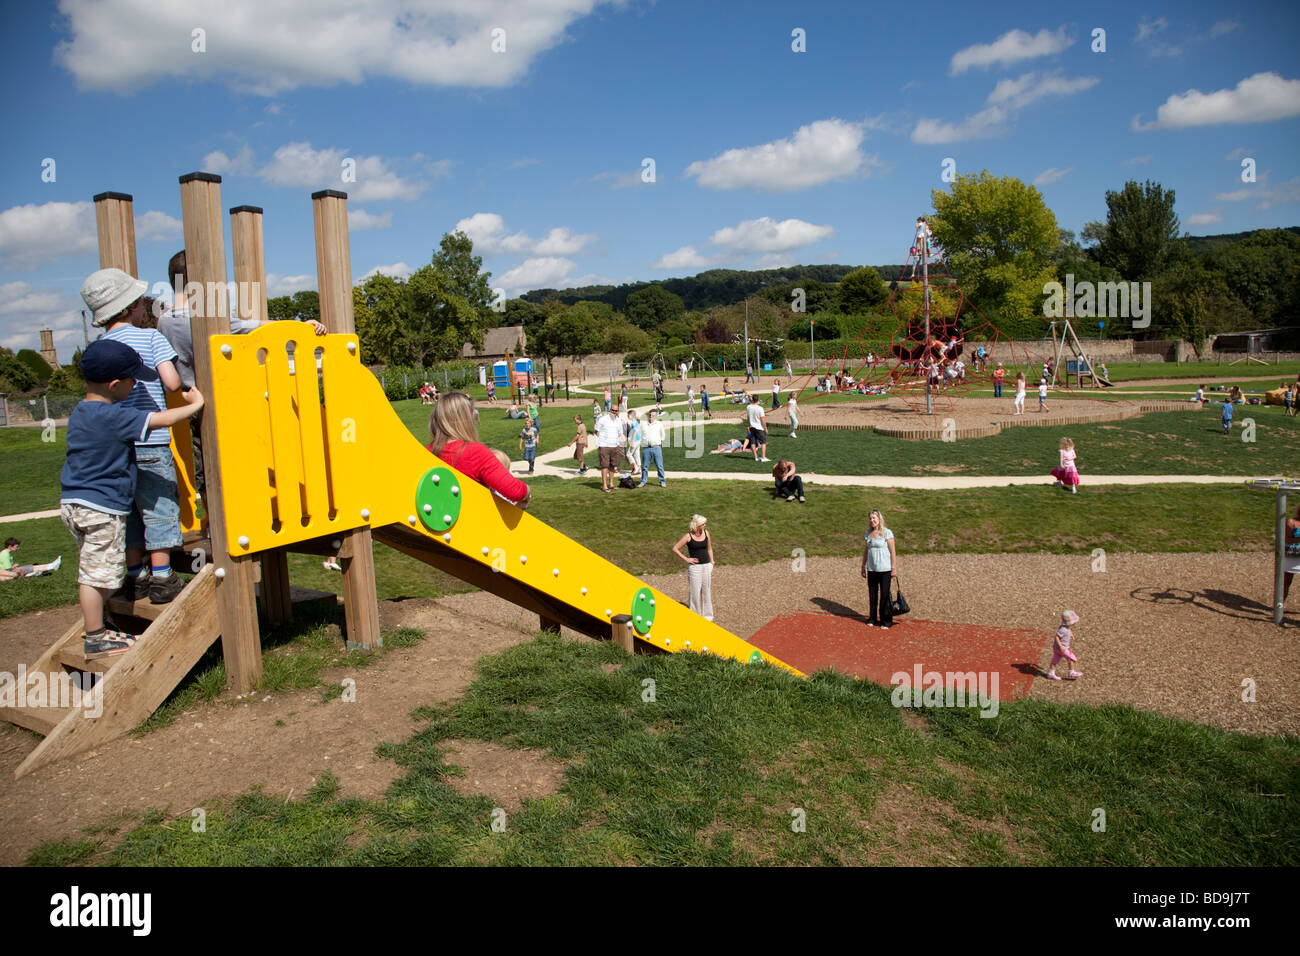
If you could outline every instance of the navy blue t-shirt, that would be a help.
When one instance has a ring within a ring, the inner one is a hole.
[[[146,438],[151,413],[125,404],[83,400],[75,408],[69,418],[67,428],[67,457],[61,472],[61,503],[79,504],[108,514],[125,515],[130,513],[136,485],[135,443]]]

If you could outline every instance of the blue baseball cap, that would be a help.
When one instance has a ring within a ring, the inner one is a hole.
[[[159,377],[156,371],[148,367],[134,349],[122,342],[110,339],[100,339],[88,346],[82,354],[80,365],[83,376],[88,382],[105,383],[120,379],[133,379],[143,381],[156,381]]]

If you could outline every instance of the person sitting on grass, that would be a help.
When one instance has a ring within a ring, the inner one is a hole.
[[[515,404],[510,404],[507,410],[506,419],[522,419],[527,417],[527,413]]]
[[[5,540],[4,546],[0,553],[0,580],[8,580],[23,577],[31,577],[40,576],[58,570],[61,565],[61,555],[53,562],[42,565],[15,565],[14,558],[21,544],[18,538],[10,537]]]
[[[776,497],[785,497],[788,502],[793,502],[797,497],[800,502],[805,501],[804,491],[802,479],[796,472],[795,462],[781,458],[774,466],[772,472],[775,482]]]
[[[1194,402],[1203,407],[1205,403],[1205,385],[1203,384],[1198,387],[1196,392],[1190,401]]]
[[[429,423],[432,440],[427,447],[429,451],[470,478],[495,492],[505,499],[521,508],[526,508],[530,499],[530,490],[527,484],[512,475],[495,455],[505,453],[492,451],[479,441],[472,398],[462,392],[450,392],[433,407]]]
[[[109,595],[121,587],[126,576],[126,526],[134,501],[137,471],[135,443],[157,429],[166,429],[199,413],[204,400],[196,388],[183,391],[185,406],[150,412],[126,403],[138,381],[154,380],[158,376],[127,343],[110,339],[100,339],[85,348],[80,364],[87,395],[70,414],[66,432],[67,454],[60,476],[61,519],[74,538],[79,552],[78,586],[84,627],[83,650],[86,661],[127,652],[136,640],[130,635],[105,629],[104,605]]]

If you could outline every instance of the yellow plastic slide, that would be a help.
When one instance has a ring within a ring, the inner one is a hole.
[[[762,660],[795,673],[800,672],[718,626],[449,467],[427,451],[398,418],[374,376],[360,362],[356,335],[315,336],[305,323],[275,321],[248,335],[211,336],[214,393],[205,414],[215,414],[231,553],[244,555],[366,526],[376,539],[465,581],[591,636],[609,637],[612,616],[629,614],[636,638],[670,652],[693,651],[753,662]]]

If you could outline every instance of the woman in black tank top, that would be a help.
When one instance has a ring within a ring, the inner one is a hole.
[[[714,561],[711,539],[706,527],[706,519],[700,515],[693,515],[690,524],[690,530],[673,547],[673,552],[686,563],[688,572],[689,598],[690,609],[708,620],[713,621],[713,611],[711,597],[711,573]],[[681,552],[684,545],[687,549],[687,555]]]

